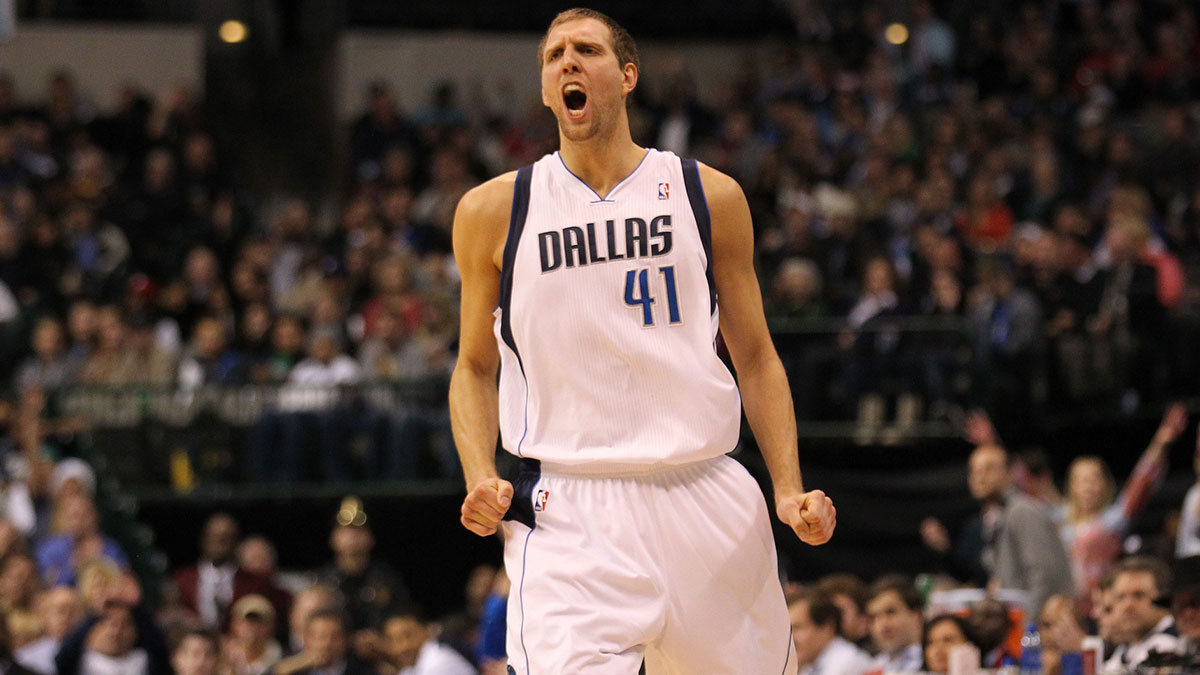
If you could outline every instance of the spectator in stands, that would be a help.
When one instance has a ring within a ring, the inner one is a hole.
[[[217,675],[221,666],[219,645],[216,635],[206,630],[193,630],[185,633],[176,646],[171,656],[171,664],[175,675]]]
[[[37,565],[32,558],[23,553],[6,556],[0,564],[0,611],[8,612],[32,610],[35,597],[40,588]]]
[[[803,675],[827,674],[832,675],[856,675],[866,672],[871,666],[871,657],[840,636],[840,611],[829,596],[818,590],[805,589],[788,595],[788,606],[799,671]]]
[[[359,661],[348,649],[349,632],[346,621],[340,613],[333,610],[324,609],[313,612],[308,618],[304,626],[303,648],[299,653],[281,660],[272,670],[273,675],[369,675],[371,668]]]
[[[54,659],[60,648],[65,637],[85,617],[85,608],[82,597],[79,592],[69,586],[57,586],[38,596],[35,605],[37,614],[45,629],[45,636],[16,650],[15,657],[20,664],[42,675],[56,675]]]
[[[868,589],[864,582],[857,576],[847,573],[838,573],[822,577],[817,584],[817,590],[827,595],[840,611],[839,635],[867,653],[871,653],[875,651],[871,642],[870,631],[870,619],[866,612]]]
[[[1193,456],[1193,469],[1196,474],[1196,482],[1189,488],[1182,505],[1175,550],[1175,558],[1185,558],[1200,555],[1200,429],[1198,427]]]
[[[849,400],[858,410],[857,424],[863,435],[862,440],[867,443],[883,422],[886,403],[883,395],[887,379],[896,375],[901,335],[897,329],[888,327],[888,320],[896,316],[899,307],[894,270],[886,257],[876,256],[867,261],[862,281],[862,291],[847,315],[847,328],[839,337],[839,345],[848,352],[846,377]]]
[[[33,389],[54,390],[71,381],[74,375],[70,361],[67,357],[62,326],[55,317],[45,316],[38,320],[34,327],[32,341],[33,355],[25,360],[18,370],[14,379],[20,392],[26,392]]]
[[[178,368],[175,356],[160,346],[156,334],[156,326],[147,315],[134,315],[128,324],[127,349],[141,366],[131,379],[131,384],[162,387],[172,384],[176,379]]]
[[[383,624],[384,656],[387,663],[396,668],[404,675],[474,675],[477,671],[469,661],[452,648],[438,641],[429,623],[411,609],[405,612],[391,615]]]
[[[282,593],[266,579],[241,568],[235,556],[239,535],[239,527],[233,517],[225,513],[217,513],[210,517],[205,524],[200,543],[201,559],[194,565],[175,572],[174,579],[180,591],[183,604],[198,615],[206,628],[223,630],[229,625],[229,609],[240,599],[251,594],[263,595],[278,603],[285,603]],[[279,614],[287,610],[286,605],[276,609]]]
[[[128,558],[117,542],[101,532],[95,507],[90,497],[82,494],[68,494],[59,499],[57,506],[55,534],[43,539],[35,549],[35,556],[42,578],[52,585],[74,585],[77,572],[86,561],[101,558],[107,559],[121,568],[128,568]]]
[[[1112,586],[1113,618],[1110,638],[1116,648],[1104,665],[1104,673],[1126,673],[1132,671],[1153,652],[1174,652],[1180,644],[1174,617],[1163,605],[1170,592],[1170,570],[1158,559],[1136,556],[1121,561],[1115,569]]]
[[[1007,605],[993,597],[986,597],[970,605],[966,623],[971,627],[980,647],[984,668],[1001,668],[1007,660],[1015,660],[1016,655],[1010,653],[1006,641],[1012,630],[1013,625]]]
[[[1031,614],[1036,615],[1047,598],[1055,593],[1071,592],[1074,588],[1068,559],[1055,525],[1046,511],[1031,499],[1012,489],[1010,459],[1006,450],[996,445],[984,445],[973,450],[968,463],[968,486],[973,497],[980,503],[985,546],[983,559],[994,583],[1001,588],[1026,590],[1030,595],[1029,605]]]
[[[1056,672],[1062,654],[1082,651],[1082,641],[1086,634],[1084,628],[1085,620],[1072,596],[1061,594],[1050,597],[1045,604],[1037,622],[1041,640],[1043,667],[1048,672]]]
[[[241,379],[241,360],[237,354],[229,348],[227,329],[220,319],[211,316],[199,319],[196,323],[188,354],[182,359],[179,369],[179,385],[187,391],[206,385],[231,383]]]
[[[112,386],[119,386],[131,383],[137,378],[140,366],[134,353],[129,350],[128,337],[128,328],[125,318],[118,307],[114,305],[106,305],[96,312],[97,336],[95,347],[79,371],[79,380],[82,384]]]
[[[1028,424],[1029,404],[1032,394],[1032,376],[1038,361],[1041,332],[1041,310],[1036,298],[1028,291],[1015,285],[1013,264],[1008,259],[994,259],[980,263],[980,292],[970,311],[974,338],[976,400],[992,412],[1000,429],[1011,428],[1023,429]]]
[[[147,610],[140,603],[140,593],[131,577],[126,577],[104,602],[102,611],[88,617],[65,638],[61,649],[55,659],[58,675],[95,675],[103,673],[123,673],[131,675],[154,675],[171,672],[170,655],[164,636]]]
[[[870,587],[867,613],[871,621],[871,636],[879,652],[868,672],[916,672],[920,670],[924,659],[921,645],[923,620],[922,614],[923,602],[920,594],[909,580],[899,577],[887,576],[879,579]]]
[[[977,641],[965,619],[955,615],[946,614],[932,618],[925,625],[923,635],[924,671],[932,673],[948,673],[950,668],[949,657],[952,648],[961,645],[970,645],[978,648]]]
[[[303,650],[305,630],[309,617],[318,612],[327,611],[335,611],[338,606],[337,590],[328,586],[318,584],[307,587],[296,594],[289,617],[289,632],[288,643],[285,647],[286,654],[294,654]]]
[[[274,638],[276,613],[270,602],[264,596],[252,594],[243,597],[232,606],[230,632],[224,642],[223,654],[233,671],[233,675],[264,675],[283,658],[283,651],[280,645]]]
[[[0,667],[6,675],[37,675],[14,658],[13,654],[14,650],[14,646],[10,630],[4,621],[0,621]]]
[[[240,568],[269,580],[275,583],[277,572],[277,554],[275,546],[270,540],[263,536],[250,536],[243,539],[237,548],[237,563]]]
[[[349,627],[353,632],[368,631],[382,625],[383,619],[394,611],[408,606],[411,602],[410,592],[403,578],[391,565],[372,556],[375,539],[360,501],[352,496],[344,499],[336,516],[336,523],[330,535],[330,546],[334,555],[333,563],[320,572],[321,582],[339,591],[344,602]]]
[[[1107,465],[1097,456],[1078,457],[1071,463],[1068,473],[1067,497],[1063,507],[1059,530],[1070,557],[1076,588],[1076,596],[1085,614],[1089,613],[1100,580],[1116,560],[1121,550],[1121,543],[1132,522],[1161,484],[1167,465],[1166,450],[1183,431],[1187,423],[1186,410],[1180,403],[1168,408],[1154,436],[1138,462],[1120,494],[1115,496],[1115,484]]]

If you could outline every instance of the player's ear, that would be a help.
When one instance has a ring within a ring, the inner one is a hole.
[[[625,64],[623,71],[624,79],[623,77],[622,91],[623,95],[628,96],[636,87],[639,73],[638,68],[634,63],[630,62]]]

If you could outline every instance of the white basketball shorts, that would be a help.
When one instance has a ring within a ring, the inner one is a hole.
[[[788,613],[777,574],[777,560],[766,503],[757,483],[737,461],[724,456],[687,465],[591,475],[574,468],[543,465],[535,460],[522,460],[513,502],[504,525],[506,567],[512,583],[507,612],[507,652],[510,672],[522,675],[635,675],[644,657],[648,675],[791,675],[797,671]]]

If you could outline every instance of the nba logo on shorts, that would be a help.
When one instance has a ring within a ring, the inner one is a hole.
[[[669,200],[669,183],[658,183],[658,200]]]
[[[542,512],[545,510],[549,496],[549,490],[538,490],[534,499],[533,510],[536,512]]]

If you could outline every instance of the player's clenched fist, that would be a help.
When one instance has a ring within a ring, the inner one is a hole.
[[[495,533],[502,519],[511,504],[513,489],[511,483],[499,478],[490,478],[476,484],[469,492],[463,503],[461,510],[461,523],[470,531],[481,536],[488,536]]]
[[[777,501],[777,514],[782,521],[792,528],[800,540],[811,545],[820,545],[830,540],[836,525],[836,510],[830,498],[821,489],[782,498]]]

